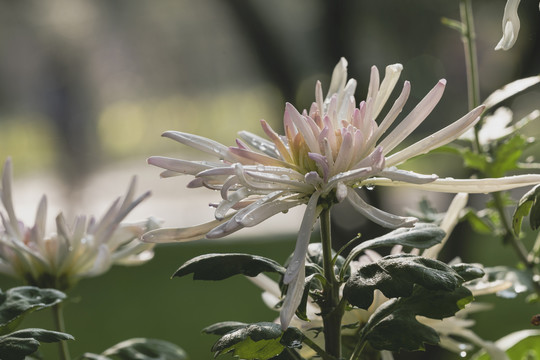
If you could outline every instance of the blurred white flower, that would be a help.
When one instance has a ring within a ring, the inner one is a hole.
[[[505,6],[502,24],[503,35],[501,39],[497,45],[496,44],[495,50],[508,50],[513,47],[517,39],[520,28],[520,20],[518,14],[518,8],[521,0],[508,0]],[[540,9],[540,3],[539,6]]]
[[[428,117],[442,96],[447,81],[441,80],[393,130],[388,131],[404,107],[410,92],[410,84],[406,80],[400,94],[380,124],[376,121],[399,79],[403,67],[399,64],[389,65],[382,83],[377,68],[372,66],[367,98],[356,107],[354,95],[357,82],[353,79],[347,80],[347,62],[343,57],[334,69],[328,95],[324,98],[321,83],[317,82],[315,90],[315,100],[309,111],[300,112],[290,104],[286,104],[284,116],[284,136],[278,135],[265,120],[261,120],[262,128],[270,140],[242,131],[233,148],[200,136],[174,131],[165,132],[164,136],[217,157],[220,161],[191,161],[157,156],[147,159],[150,164],[166,169],[160,176],[165,177],[187,174],[195,176],[188,187],[204,187],[221,192],[221,201],[215,205],[215,220],[197,226],[178,229],[159,229],[144,235],[143,240],[150,242],[188,241],[203,238],[221,238],[245,227],[255,226],[270,217],[299,205],[308,204],[299,231],[294,255],[283,280],[290,288],[282,310],[282,326],[286,328],[301,298],[305,275],[304,271],[305,257],[312,229],[322,208],[347,199],[355,209],[369,219],[385,227],[394,228],[413,225],[417,219],[390,214],[368,204],[355,192],[355,188],[381,186],[417,187],[426,190],[455,193],[460,192],[484,193],[540,183],[540,175],[519,176],[496,179],[440,179],[435,175],[425,175],[399,169],[396,166],[411,158],[453,141],[475,124],[484,108],[480,106],[445,128],[399,151],[393,151]]]
[[[136,223],[121,223],[127,214],[151,193],[147,192],[134,200],[134,193],[137,179],[133,178],[125,197],[116,199],[100,221],[96,221],[93,217],[77,216],[72,227],[67,226],[62,212],[56,218],[57,232],[47,234],[45,230],[47,206],[47,198],[43,196],[38,206],[34,227],[28,227],[18,220],[15,214],[12,196],[12,160],[8,159],[4,166],[0,196],[7,215],[0,212],[4,228],[0,230],[0,272],[21,279],[30,285],[68,290],[82,278],[97,276],[107,271],[113,264],[134,265],[144,263],[153,257],[153,244],[142,243],[139,239],[147,231],[157,228],[158,224],[152,219]]]

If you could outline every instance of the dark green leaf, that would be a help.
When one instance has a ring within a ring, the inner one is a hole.
[[[27,286],[23,286],[9,289],[5,292],[0,291],[0,335],[12,332],[24,317],[34,311],[52,306],[60,302],[65,298],[65,294],[57,290],[51,289],[42,289],[37,287]]]
[[[483,277],[485,274],[483,270],[477,266],[469,264],[463,263],[458,263],[460,264],[455,264],[451,266],[458,274],[460,276],[466,281],[469,281]]]
[[[230,321],[225,321],[227,322],[222,322],[211,325],[203,329],[202,332],[207,334],[222,335],[223,335],[231,331],[236,330],[240,328],[246,327],[250,324],[240,322]]]
[[[514,212],[512,221],[513,225],[513,230],[517,236],[521,232],[521,228],[523,217],[527,216],[527,214],[530,214],[530,222],[531,226],[535,231],[540,225],[540,185],[537,185],[525,194],[520,200]]]
[[[158,339],[134,338],[122,342],[108,349],[102,353],[103,356],[110,357],[121,360],[186,360],[188,357],[184,350],[172,343]]]
[[[422,316],[434,319],[442,319],[453,315],[473,299],[471,292],[463,286],[458,287],[452,291],[433,291],[417,286],[411,297],[392,299],[380,306],[370,318],[362,331],[362,338],[366,340],[376,349],[383,350],[398,351],[402,349],[411,351],[424,349],[424,343],[435,344],[439,342],[439,337],[436,331],[418,321],[417,316]]]
[[[225,279],[234,275],[241,274],[253,277],[262,272],[275,272],[283,274],[286,269],[273,260],[259,256],[246,254],[240,254],[232,253],[230,254],[207,254],[199,256],[188,261],[183,265],[174,273],[173,277],[181,277],[193,273],[193,279],[198,280],[220,280]]]
[[[218,340],[213,346],[212,351],[216,352],[216,356],[221,354],[232,353],[233,356],[248,360],[256,359],[261,360],[267,360],[277,356],[290,344],[296,345],[294,337],[294,333],[289,333],[284,345],[281,341],[284,334],[278,324],[266,322],[260,323],[251,324],[246,327],[238,329],[228,333]]]
[[[445,232],[440,228],[433,224],[419,223],[411,228],[400,228],[380,237],[370,240],[365,241],[352,249],[347,258],[347,263],[348,263],[359,255],[365,250],[385,246],[390,246],[399,245],[421,249],[429,248],[441,242],[445,235]]]
[[[64,333],[40,329],[33,328],[16,331],[6,335],[0,336],[0,354],[2,354],[2,360],[21,360],[25,358],[25,356],[34,353],[38,348],[41,342],[55,342],[63,340],[73,340],[72,336]]]
[[[360,267],[356,274],[350,277],[345,285],[343,295],[352,305],[365,309],[369,308],[373,300],[373,291],[378,288],[387,298],[411,296],[415,283],[431,290],[439,290],[452,291],[465,281],[454,269],[437,260],[406,254],[385,256],[378,261]]]

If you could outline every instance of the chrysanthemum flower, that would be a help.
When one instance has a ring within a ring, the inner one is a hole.
[[[12,171],[11,160],[7,159],[4,167],[0,194],[7,216],[0,212],[4,229],[0,229],[0,272],[21,279],[30,285],[56,288],[60,290],[67,290],[77,283],[81,278],[97,276],[107,271],[113,264],[134,265],[144,263],[153,257],[153,244],[144,243],[139,240],[142,234],[157,227],[156,221],[151,219],[137,223],[121,223],[127,214],[151,193],[147,192],[135,199],[134,194],[137,179],[133,179],[124,198],[117,198],[100,221],[96,221],[93,217],[80,216],[76,218],[72,227],[68,226],[62,213],[56,217],[57,233],[45,233],[47,198],[43,196],[38,206],[34,227],[27,227],[17,219],[14,209],[12,197]]]
[[[518,14],[518,8],[521,0],[508,0],[505,6],[502,24],[503,35],[501,39],[497,45],[496,44],[495,50],[508,50],[513,47],[517,39],[520,28],[520,20]]]
[[[246,227],[252,227],[277,214],[303,204],[307,206],[299,231],[294,255],[283,280],[290,287],[282,311],[282,326],[287,326],[301,298],[304,281],[305,256],[312,229],[322,208],[347,199],[361,214],[381,225],[390,228],[413,225],[415,218],[393,215],[369,205],[355,192],[355,188],[378,186],[410,187],[441,192],[458,192],[485,193],[540,183],[540,175],[517,176],[497,179],[440,179],[435,175],[425,175],[399,169],[396,166],[415,156],[426,153],[455,139],[476,123],[484,108],[480,106],[445,128],[399,151],[394,151],[426,118],[440,100],[446,84],[442,79],[393,130],[388,131],[404,107],[410,92],[410,84],[406,80],[400,94],[382,120],[376,121],[394,89],[402,70],[401,64],[387,66],[384,80],[380,81],[378,69],[372,66],[367,98],[356,107],[354,96],[356,82],[353,78],[347,81],[347,62],[343,57],[334,70],[328,94],[324,98],[320,81],[315,86],[315,101],[309,110],[301,113],[290,104],[286,104],[284,116],[285,136],[278,135],[265,120],[261,120],[261,125],[269,140],[244,131],[240,132],[235,146],[229,147],[200,136],[174,131],[164,132],[164,136],[217,157],[219,162],[191,161],[156,156],[148,159],[150,164],[166,169],[161,175],[165,177],[186,174],[195,176],[189,187],[204,187],[221,192],[221,201],[215,205],[215,221],[191,227],[178,229],[159,229],[144,235],[143,240],[150,242],[188,241],[203,238],[220,238]]]

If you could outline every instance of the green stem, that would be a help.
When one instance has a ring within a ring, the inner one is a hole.
[[[325,352],[325,350],[320,347],[308,337],[305,337],[302,342],[312,349],[318,354],[318,356],[324,360],[337,360],[337,359]]]
[[[504,203],[501,192],[496,192],[492,194],[494,201],[494,205],[498,212],[505,232],[504,237],[504,242],[510,244],[516,253],[521,262],[525,265],[525,267],[536,275],[540,274],[535,267],[534,257],[529,256],[528,252],[522,243],[515,234],[513,230],[510,222],[504,210]],[[536,293],[540,295],[540,283],[533,281]]]
[[[339,306],[340,302],[339,295],[339,283],[336,278],[332,258],[332,248],[330,218],[330,207],[322,211],[320,215],[321,233],[321,239],[323,251],[323,263],[324,275],[326,279],[326,283],[323,290],[323,294],[324,302],[321,307],[323,321],[325,345],[326,352],[337,359],[341,359],[341,321],[343,314],[343,308]]]
[[[55,326],[56,330],[64,333],[66,332],[63,313],[63,305],[60,303],[53,306],[52,309]],[[59,342],[59,360],[69,360],[71,359],[67,342],[63,340]]]
[[[478,67],[476,44],[476,38],[474,26],[473,14],[471,0],[460,0],[460,13],[462,25],[462,41],[464,45],[467,78],[469,106],[469,111],[480,105],[480,93]],[[480,144],[478,138],[479,124],[477,124],[474,129],[475,135],[475,143],[476,151],[480,151]]]

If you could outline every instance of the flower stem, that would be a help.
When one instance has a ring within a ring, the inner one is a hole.
[[[343,308],[340,304],[339,293],[339,283],[336,278],[333,263],[330,218],[330,207],[323,210],[320,215],[321,233],[321,239],[323,251],[323,261],[324,275],[326,279],[326,283],[323,290],[323,294],[324,302],[321,307],[323,320],[325,347],[326,352],[337,359],[341,359],[341,321],[343,314]]]
[[[460,13],[462,25],[461,29],[462,39],[464,46],[467,79],[469,110],[475,108],[480,105],[480,93],[478,67],[476,44],[476,39],[471,1],[472,0],[460,0]],[[475,138],[475,146],[477,151],[481,150],[478,138],[479,124],[476,124],[474,128]]]
[[[63,312],[63,306],[60,302],[52,307],[53,316],[56,330],[65,333],[65,326]],[[69,360],[71,359],[68,346],[67,341],[63,340],[59,342],[59,360]]]

